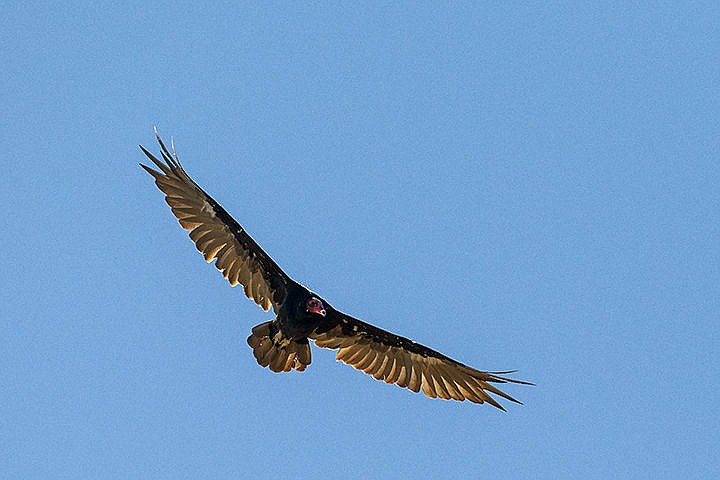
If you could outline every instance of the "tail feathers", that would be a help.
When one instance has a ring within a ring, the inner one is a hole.
[[[295,340],[285,337],[274,320],[256,326],[252,329],[252,333],[247,340],[258,363],[264,367],[268,367],[274,372],[288,372],[294,369],[302,372],[311,362],[311,356],[310,347],[307,339]]]

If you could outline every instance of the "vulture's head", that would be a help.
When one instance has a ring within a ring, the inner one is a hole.
[[[325,307],[320,299],[314,296],[309,296],[305,301],[304,309],[304,313],[309,316],[317,315],[325,318],[326,312]]]

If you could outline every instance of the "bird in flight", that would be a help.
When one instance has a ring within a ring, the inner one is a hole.
[[[215,261],[215,266],[232,285],[242,284],[245,295],[267,312],[272,307],[277,318],[255,326],[247,340],[258,363],[274,372],[303,371],[311,362],[310,339],[319,347],[337,350],[337,359],[379,380],[418,392],[422,390],[427,397],[470,401],[481,404],[486,402],[500,409],[505,410],[489,393],[516,403],[522,403],[495,387],[494,383],[533,384],[504,376],[515,371],[489,372],[477,370],[452,359],[432,349],[354,318],[335,309],[325,300],[288,276],[233,218],[185,172],[174,149],[168,150],[156,129],[155,133],[160,146],[162,161],[140,145],[141,150],[159,170],[140,164],[155,179],[155,183],[162,192],[173,213],[208,263]]]

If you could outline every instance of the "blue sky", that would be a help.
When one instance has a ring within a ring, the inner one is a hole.
[[[716,3],[582,4],[398,3],[291,4],[278,2],[202,4],[182,2],[75,2],[59,8],[32,1],[5,6],[0,21],[0,85],[2,166],[0,198],[5,206],[0,301],[0,477],[5,478],[638,478],[710,478],[718,474],[720,301],[720,10]],[[273,374],[257,365],[245,341],[251,327],[270,318],[203,261],[139,164],[139,143],[156,152],[152,126],[174,141],[188,172],[242,224],[286,272],[346,312],[485,370],[520,369],[516,377],[535,382],[537,387],[509,386],[506,391],[525,402],[502,412],[486,405],[431,400],[379,382],[335,361],[332,351],[314,349],[313,365],[305,373]]]

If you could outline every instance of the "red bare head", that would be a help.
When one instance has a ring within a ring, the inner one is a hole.
[[[308,313],[312,313],[320,315],[324,317],[326,315],[326,311],[323,304],[321,300],[316,297],[310,297],[306,302],[306,310]]]

